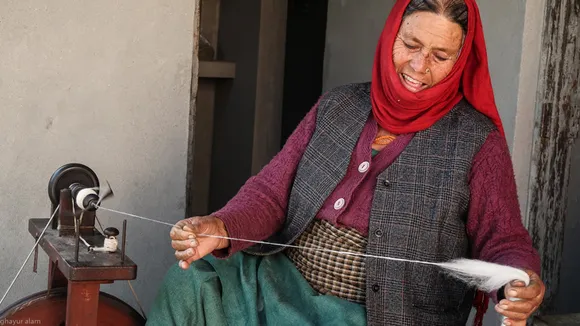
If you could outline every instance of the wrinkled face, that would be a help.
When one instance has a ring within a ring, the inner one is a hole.
[[[393,47],[393,60],[396,71],[403,85],[410,91],[415,93],[434,86],[445,78],[451,71],[459,56],[463,38],[463,31],[460,25],[453,22],[444,16],[426,12],[418,12],[410,15],[403,21]]]

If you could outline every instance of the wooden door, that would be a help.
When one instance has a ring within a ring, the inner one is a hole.
[[[214,112],[217,83],[224,79],[230,79],[235,77],[235,63],[218,60],[221,0],[196,0],[196,23],[194,37],[194,67],[196,67],[192,82],[191,97],[192,101],[190,119],[187,184],[187,216],[205,215],[210,213],[208,208],[214,131]]]
[[[191,216],[192,206],[195,205],[195,183],[196,179],[194,174],[196,146],[195,142],[196,138],[195,136],[197,128],[196,122],[197,100],[199,80],[199,68],[200,64],[199,55],[200,50],[201,14],[201,0],[192,0],[195,2],[194,9],[194,25],[193,32],[192,67],[189,122],[187,161],[186,186],[186,215]]]
[[[541,55],[540,76],[538,94],[534,146],[532,157],[528,219],[528,228],[532,236],[534,244],[540,253],[542,261],[542,278],[547,286],[547,291],[542,311],[548,314],[553,308],[553,299],[558,290],[561,264],[565,222],[566,218],[580,218],[576,216],[566,216],[566,209],[569,194],[568,185],[571,166],[572,148],[580,126],[580,36],[580,0],[546,0],[545,19]]]

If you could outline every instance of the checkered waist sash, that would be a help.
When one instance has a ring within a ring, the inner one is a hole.
[[[314,289],[320,293],[333,295],[350,301],[365,304],[365,266],[364,257],[347,255],[312,249],[306,249],[288,248],[286,253],[304,277]],[[300,247],[329,249],[337,251],[346,251],[360,253],[364,253],[367,245],[367,239],[356,230],[348,228],[338,228],[326,221],[315,218],[308,228],[293,244]]]

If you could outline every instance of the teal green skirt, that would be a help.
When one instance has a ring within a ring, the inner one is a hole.
[[[175,263],[167,273],[151,310],[148,314],[147,325],[211,325],[349,325],[366,325],[366,311],[364,306],[330,295],[321,295],[310,286],[284,253],[261,257],[238,253],[226,260],[222,260],[209,256],[192,264],[188,270],[183,270]]]

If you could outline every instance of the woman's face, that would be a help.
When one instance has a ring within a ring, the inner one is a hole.
[[[403,21],[393,47],[393,59],[395,68],[403,85],[410,91],[415,93],[434,86],[445,78],[450,72],[459,56],[463,38],[463,31],[460,25],[453,22],[441,15],[427,12],[418,12],[410,15]]]

